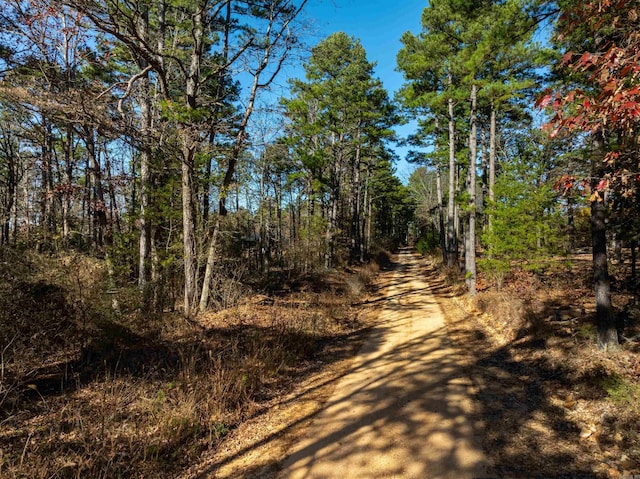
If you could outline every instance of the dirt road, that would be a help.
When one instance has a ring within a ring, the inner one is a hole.
[[[442,478],[461,479],[485,476],[486,460],[474,438],[481,425],[472,423],[468,418],[472,407],[469,390],[471,383],[457,361],[458,354],[448,340],[441,309],[419,270],[419,257],[403,252],[398,258],[399,266],[385,298],[379,300],[380,320],[347,373],[341,380],[324,408],[315,418],[300,441],[292,446],[279,474],[279,479],[341,479]]]

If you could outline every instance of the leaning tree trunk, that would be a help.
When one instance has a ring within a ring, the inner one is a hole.
[[[218,245],[218,238],[220,230],[221,219],[221,215],[217,214],[214,228],[208,249],[207,260],[200,299],[199,307],[200,311],[205,311],[208,306],[209,297],[210,297],[212,281],[214,272],[214,268],[216,261],[216,252]]]

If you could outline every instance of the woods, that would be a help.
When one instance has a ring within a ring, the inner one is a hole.
[[[623,222],[631,227],[623,212],[638,190],[635,160],[625,163],[631,143],[635,143],[637,80],[634,35],[622,39],[621,31],[635,25],[637,12],[633,2],[582,4],[539,2],[471,2],[437,1],[423,11],[421,34],[405,33],[397,61],[406,81],[398,95],[407,116],[418,121],[419,131],[410,138],[413,160],[432,171],[438,184],[446,183],[446,194],[430,204],[442,216],[444,200],[448,203],[446,217],[430,223],[441,238],[443,258],[451,266],[458,266],[459,244],[463,241],[467,287],[471,296],[475,295],[476,267],[476,218],[480,215],[480,242],[485,253],[479,262],[481,269],[498,281],[515,266],[538,269],[542,257],[576,252],[574,211],[590,206],[592,243],[594,257],[593,262],[598,324],[599,349],[615,349],[618,343],[607,269],[607,244],[620,248],[624,240],[605,225]],[[546,45],[536,40],[541,28],[556,17],[555,33]],[[539,134],[535,108],[547,108],[551,115],[544,129],[550,136]],[[625,245],[634,252],[629,279],[635,281],[635,232],[626,228]],[[543,67],[550,65],[554,67],[545,73]],[[448,158],[443,146],[448,144]],[[447,123],[448,131],[439,126]]]
[[[248,239],[261,258],[250,266],[263,271],[272,266],[311,269],[322,262],[329,268],[345,248],[353,260],[364,261],[382,227],[400,239],[408,213],[395,213],[408,198],[382,202],[380,193],[403,189],[393,178],[384,140],[392,135],[393,110],[361,47],[355,54],[353,71],[338,71],[338,84],[331,85],[321,64],[308,66],[313,81],[329,92],[344,89],[351,76],[361,82],[343,99],[342,119],[327,97],[314,113],[297,112],[292,102],[282,114],[292,120],[291,137],[251,138],[256,105],[296,47],[296,18],[306,2],[265,2],[259,5],[236,2],[201,2],[191,5],[163,2],[69,2],[62,4],[7,2],[4,17],[3,61],[6,67],[2,87],[4,117],[25,119],[7,124],[3,137],[8,176],[3,215],[3,244],[35,246],[55,252],[73,250],[92,251],[138,280],[146,308],[162,311],[166,285],[181,263],[182,310],[187,317],[207,308],[216,267],[231,252],[221,250],[221,236],[230,233],[238,240]],[[315,136],[314,152],[298,143],[299,128],[333,127],[331,139]],[[316,244],[303,266],[293,252],[319,232],[325,223],[324,242]],[[300,123],[298,115],[318,115],[318,125]],[[339,56],[347,46],[328,44],[322,48]],[[319,91],[308,98],[308,102],[322,102]],[[371,117],[370,110],[379,109],[382,118]]]
[[[58,414],[52,403],[71,391],[110,386],[106,379],[133,377],[141,389],[129,396],[157,397],[151,410],[132,405],[137,429],[150,420],[149,443],[126,446],[136,465],[156,457],[147,477],[159,477],[162,459],[185,468],[171,453],[172,448],[193,459],[251,414],[252,405],[299,380],[294,366],[321,357],[356,353],[340,344],[365,327],[355,309],[398,247],[409,246],[438,263],[455,288],[463,283],[469,307],[491,312],[493,298],[520,292],[529,334],[543,318],[563,316],[555,298],[537,309],[534,289],[590,290],[587,309],[570,295],[590,342],[605,356],[635,347],[638,295],[637,255],[639,234],[640,7],[634,1],[438,0],[426,1],[419,20],[400,37],[394,53],[401,84],[392,92],[376,60],[357,36],[339,30],[319,38],[306,12],[315,7],[307,0],[0,0],[0,419],[15,428],[11,449],[0,449],[0,476],[6,461],[14,477],[27,477],[49,468],[44,452],[40,469],[19,473],[30,438],[19,413]],[[111,467],[101,463],[84,467],[74,455],[74,472],[97,477]],[[166,418],[172,406],[192,404],[184,416]],[[85,429],[86,450],[95,448],[96,431]],[[128,475],[124,459],[111,473]],[[62,432],[52,427],[47,440],[54,443]],[[205,406],[207,396],[217,395],[222,402]],[[164,443],[154,435],[160,430],[172,439]],[[103,427],[104,443],[117,440]],[[215,385],[197,392],[200,381]]]

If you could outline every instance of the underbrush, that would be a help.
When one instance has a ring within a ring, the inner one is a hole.
[[[244,285],[243,296],[223,299],[234,307],[206,313],[192,321],[167,313],[148,318],[129,307],[114,309],[107,274],[101,262],[80,256],[57,258],[4,251],[0,271],[0,353],[0,476],[10,478],[143,477],[171,477],[197,460],[204,451],[216,447],[241,421],[256,415],[321,361],[326,363],[340,359],[331,345],[346,341],[363,327],[358,318],[357,302],[376,274],[377,266],[366,266],[322,280],[331,287],[319,291],[307,286],[273,296],[250,294]]]
[[[500,477],[569,477],[616,478],[640,474],[640,346],[638,340],[640,329],[640,312],[636,306],[634,293],[619,287],[614,290],[613,301],[619,310],[622,351],[607,354],[597,350],[595,340],[595,304],[591,285],[584,278],[590,278],[589,259],[577,258],[544,271],[516,271],[506,276],[499,290],[494,281],[481,275],[478,279],[478,292],[472,301],[468,299],[459,272],[440,271],[441,277],[450,284],[449,291],[465,318],[449,320],[455,338],[469,354],[469,366],[478,390],[479,418],[485,425],[483,441],[494,466],[492,473]],[[624,285],[624,280],[614,277],[614,285]]]

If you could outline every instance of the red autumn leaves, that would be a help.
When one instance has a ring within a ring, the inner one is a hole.
[[[564,54],[561,65],[574,75],[569,77],[573,85],[557,91],[548,90],[535,102],[538,108],[551,108],[553,116],[544,127],[552,138],[562,133],[578,131],[593,134],[616,135],[616,144],[603,158],[604,163],[611,168],[609,178],[602,179],[595,189],[604,190],[627,183],[630,177],[636,179],[638,175],[629,170],[640,168],[637,152],[640,138],[640,7],[636,1],[621,0],[616,2],[608,0],[600,0],[587,3],[578,2],[570,11],[564,12],[561,21],[563,28],[557,39],[562,40],[580,30],[580,35],[591,39],[591,51],[577,53],[570,51]],[[566,184],[559,187],[566,190]]]

